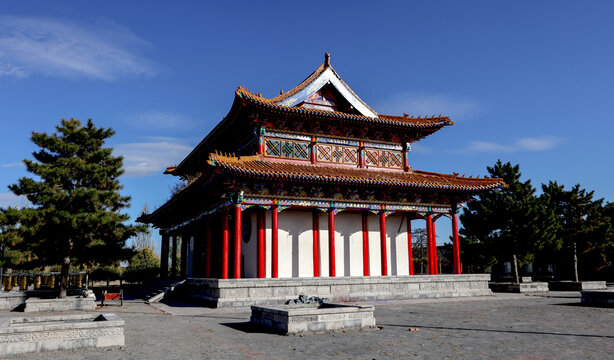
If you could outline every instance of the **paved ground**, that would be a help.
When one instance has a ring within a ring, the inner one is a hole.
[[[376,306],[376,322],[384,328],[378,331],[341,333],[305,336],[286,336],[257,332],[248,325],[249,313],[248,309],[234,310],[206,309],[177,304],[151,306],[139,301],[129,301],[122,307],[108,307],[100,311],[116,313],[126,321],[126,347],[122,349],[103,350],[98,349],[23,355],[12,357],[16,359],[325,359],[504,359],[527,360],[550,359],[614,359],[614,309],[579,306],[579,292],[553,292],[548,295],[497,294],[493,297],[455,299],[370,302]],[[2,313],[0,317],[24,315],[16,313]],[[419,331],[408,331],[414,327]]]

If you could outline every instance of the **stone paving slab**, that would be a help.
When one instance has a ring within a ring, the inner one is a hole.
[[[614,352],[614,309],[580,306],[580,292],[558,292],[539,295],[515,294],[498,294],[494,296],[475,298],[397,300],[364,302],[375,306],[375,316],[382,329],[378,331],[341,333],[306,336],[284,336],[254,331],[247,324],[250,314],[249,309],[206,309],[179,304],[159,304],[160,308],[133,301],[111,309],[125,320],[126,345],[124,350],[84,350],[77,352],[60,352],[13,357],[17,359],[199,359],[498,359],[528,360],[547,359],[611,359]],[[2,312],[0,318],[13,316],[14,313]],[[165,306],[169,312],[159,310]]]

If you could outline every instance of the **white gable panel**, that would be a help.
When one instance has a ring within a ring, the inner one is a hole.
[[[378,115],[372,111],[359,100],[340,80],[330,68],[328,68],[320,74],[316,79],[303,89],[294,95],[287,98],[279,102],[278,105],[292,107],[301,103],[307,99],[313,94],[329,83],[334,86],[339,93],[358,111],[364,116],[376,118]]]

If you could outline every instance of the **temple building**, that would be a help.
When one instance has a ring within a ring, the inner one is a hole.
[[[477,194],[504,186],[502,179],[465,177],[415,170],[411,163],[411,145],[454,123],[447,117],[414,117],[404,114],[399,116],[379,114],[357,96],[332,67],[327,52],[324,62],[298,86],[269,99],[239,86],[229,112],[180,164],[166,169],[165,173],[181,178],[187,184],[153,213],[141,216],[139,220],[158,228],[162,236],[162,276],[193,278],[286,278],[394,276],[413,275],[411,226],[419,221],[425,222],[427,233],[428,273],[435,276],[438,272],[435,235],[437,219],[446,216],[452,220],[454,274],[461,274],[457,212],[459,205]],[[177,256],[181,259],[179,273],[175,270]]]

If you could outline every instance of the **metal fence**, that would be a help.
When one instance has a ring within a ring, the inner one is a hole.
[[[31,289],[37,290],[44,289],[52,289],[59,288],[60,282],[60,272],[41,272],[37,273],[18,273],[2,274],[2,286],[4,291],[10,291],[17,289],[21,291],[25,291]],[[88,272],[71,272],[69,274],[67,288],[88,288]]]

